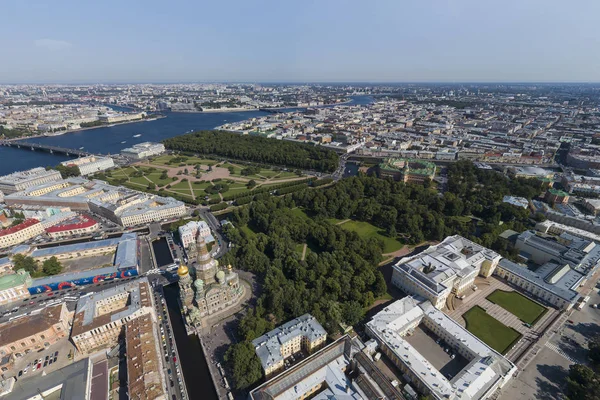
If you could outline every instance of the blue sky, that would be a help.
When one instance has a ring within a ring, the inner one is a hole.
[[[295,81],[299,82],[334,81],[406,82],[411,81],[553,81],[600,82],[600,1],[596,0],[398,0],[222,0],[202,1],[106,0],[102,1],[72,0],[1,0],[0,5],[0,83],[36,82],[90,82]]]

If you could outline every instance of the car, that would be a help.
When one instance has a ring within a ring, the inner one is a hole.
[[[45,361],[43,365],[43,367],[46,367],[48,365],[48,361]]]
[[[54,354],[55,359],[58,355],[59,353],[57,350]]]
[[[174,383],[173,380],[170,380],[170,387],[174,387]]]
[[[53,362],[56,362],[57,361],[57,357],[54,357]]]
[[[574,321],[570,319],[566,322],[573,324],[574,322]]]
[[[37,366],[36,370],[41,368],[42,364],[40,363],[38,363]]]
[[[23,375],[23,371],[21,371],[23,370],[19,371],[18,376],[19,377],[21,377]]]
[[[49,359],[49,364],[50,366],[53,362],[52,358],[50,361]]]
[[[177,359],[174,355],[173,360],[173,362],[177,362]]]
[[[49,358],[48,354],[45,358],[46,362]]]

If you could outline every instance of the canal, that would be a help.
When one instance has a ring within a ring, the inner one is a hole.
[[[202,350],[199,338],[195,335],[188,336],[183,321],[178,303],[179,291],[177,284],[172,284],[164,287],[164,292],[177,349],[185,383],[189,399],[216,400],[218,399],[210,374],[207,363]]]
[[[158,267],[162,267],[173,263],[174,261],[166,239],[163,237],[159,239],[152,242],[152,245],[156,259],[157,265]]]

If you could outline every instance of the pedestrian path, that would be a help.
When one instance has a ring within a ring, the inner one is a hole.
[[[567,354],[556,345],[553,343],[548,341],[547,343],[546,341],[546,346],[569,361],[569,362],[577,365],[578,361],[574,359]]]

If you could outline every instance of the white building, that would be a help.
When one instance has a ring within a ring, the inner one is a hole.
[[[146,158],[163,153],[165,149],[164,145],[160,143],[146,142],[136,144],[129,148],[122,149],[120,154],[128,158],[137,159],[142,159]]]
[[[452,294],[459,295],[467,289],[473,286],[474,278],[480,274],[485,277],[489,277],[493,272],[501,258],[499,254],[460,236],[456,235],[448,237],[438,245],[432,246],[415,256],[402,258],[393,268],[392,283],[408,294],[415,294],[423,297],[430,301],[438,309],[443,308],[449,295]]]
[[[58,171],[52,170],[47,170],[41,167],[37,167],[29,170],[14,172],[14,173],[0,177],[0,189],[3,193],[8,194],[18,192],[34,186],[50,182],[57,181],[62,179],[61,175]]]
[[[90,210],[105,217],[122,226],[125,227],[147,224],[158,221],[181,217],[186,214],[186,209],[184,203],[169,197],[149,196],[140,193],[123,199],[116,202],[105,202],[94,200],[89,201]]]
[[[490,398],[497,390],[505,385],[516,371],[516,367],[508,360],[484,343],[456,322],[434,307],[431,303],[420,298],[413,298],[409,296],[393,303],[377,314],[366,325],[366,333],[377,341],[380,350],[404,373],[409,377],[411,382],[422,394],[430,396],[435,399],[451,400],[455,399],[474,400]],[[450,380],[439,371],[403,337],[422,324],[447,344],[452,349],[467,360],[468,364]]]
[[[62,165],[67,166],[77,166],[79,169],[81,175],[84,176],[99,172],[104,170],[109,169],[114,167],[114,162],[112,158],[108,157],[97,157],[92,155],[90,156],[79,158],[72,160],[61,162]]]
[[[189,244],[196,241],[198,235],[206,239],[207,237],[211,236],[211,232],[208,224],[204,221],[191,221],[186,224],[178,228],[178,229],[182,243],[187,250]]]

